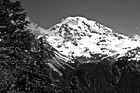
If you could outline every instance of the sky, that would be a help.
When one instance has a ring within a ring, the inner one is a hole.
[[[64,18],[65,18],[69,16],[80,16],[88,18],[86,19],[94,20],[109,27],[113,29],[117,32],[132,36],[134,34],[140,34],[140,0],[19,0],[22,1],[23,6],[27,12],[31,20],[36,23],[40,26],[46,29],[47,29],[56,24],[62,21],[60,20]]]

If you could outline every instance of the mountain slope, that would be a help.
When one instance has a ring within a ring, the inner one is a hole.
[[[81,57],[90,58],[94,56],[92,55],[98,54],[103,56],[102,59],[110,57],[114,57],[117,58],[125,55],[127,52],[140,46],[140,41],[134,39],[122,34],[120,34],[116,32],[112,29],[95,21],[89,20],[83,17],[76,16],[78,17],[67,17],[67,18],[62,20],[62,22],[55,25],[46,31],[45,35],[43,35],[43,38],[51,45],[62,54],[70,58],[77,57]]]
[[[120,34],[109,28],[97,22],[81,17],[68,17],[46,31],[46,33],[37,37],[43,39],[44,49],[43,47],[44,52],[43,56],[48,55],[50,56],[44,58],[49,61],[45,62],[54,70],[50,73],[54,79],[57,86],[53,89],[57,93],[103,93],[139,93],[140,89],[139,80],[140,82],[140,63],[139,59],[140,49],[139,47],[140,41],[132,38],[128,36]]]

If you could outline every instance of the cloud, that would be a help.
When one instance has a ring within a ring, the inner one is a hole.
[[[140,39],[140,35],[136,34],[134,34],[133,37],[135,39]]]
[[[134,32],[133,38],[136,39],[140,39],[140,35],[139,34],[135,34]],[[136,29],[139,33],[140,32],[140,28],[138,27],[136,27]]]
[[[83,10],[86,10],[86,8],[87,7],[83,6]]]
[[[140,32],[140,28],[138,27],[135,28]]]

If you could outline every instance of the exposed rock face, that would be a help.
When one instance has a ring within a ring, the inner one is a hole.
[[[115,60],[119,58],[128,54],[127,52],[140,46],[140,41],[134,39],[122,34],[120,34],[116,32],[112,29],[95,21],[86,19],[86,18],[76,16],[78,17],[67,17],[67,18],[62,20],[62,22],[55,25],[46,31],[45,35],[43,35],[44,39],[57,50],[58,50],[59,53],[64,55],[71,59],[72,58],[74,57],[77,58],[85,57],[86,59],[90,59],[98,55],[99,58],[103,60],[103,59],[114,58]],[[85,61],[88,62],[92,62],[89,60]]]

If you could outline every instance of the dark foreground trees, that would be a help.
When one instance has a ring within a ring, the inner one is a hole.
[[[36,40],[33,35],[29,29],[26,29],[26,26],[30,23],[28,22],[26,13],[21,5],[22,4],[18,1],[12,2],[8,0],[0,0],[0,93],[48,93],[53,91],[54,84],[50,74],[50,67],[46,64],[48,60],[44,59],[43,45],[41,40]]]
[[[26,24],[27,26],[28,21],[26,21],[26,14],[20,3],[21,2],[12,2],[8,0],[0,0],[0,81],[0,92],[3,93],[7,91],[12,91],[14,86],[15,86],[16,79],[14,75],[16,72],[17,74],[19,70],[16,69],[20,68],[19,64],[25,59],[23,59],[23,55],[30,50],[31,46],[31,44],[30,44],[33,39],[33,36],[29,31],[25,30]]]

